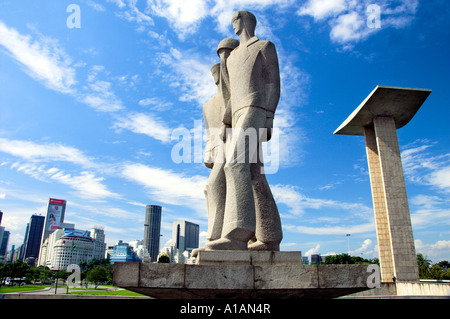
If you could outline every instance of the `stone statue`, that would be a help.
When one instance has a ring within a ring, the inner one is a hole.
[[[217,49],[217,53],[220,58],[221,62],[214,65],[211,70],[215,83],[218,88],[217,92],[203,107],[203,112],[207,136],[207,141],[205,151],[205,165],[212,170],[205,188],[205,196],[207,201],[208,219],[207,241],[220,240],[222,231],[225,206],[226,190],[226,183],[224,170],[225,160],[224,143],[222,138],[223,134],[224,125],[222,121],[225,111],[225,109],[230,97],[229,79],[226,69],[226,60],[233,49],[239,45],[239,41],[232,38],[226,38],[220,42]]]
[[[223,169],[226,187],[226,196],[220,238],[216,239],[219,227],[211,229],[209,240],[205,246],[204,250],[268,250],[277,251],[282,238],[281,223],[278,210],[264,173],[261,147],[261,143],[270,139],[274,115],[280,96],[280,82],[278,60],[274,44],[269,41],[259,40],[254,34],[256,19],[254,15],[247,11],[236,11],[232,18],[232,25],[241,42],[229,55],[227,59],[221,59],[220,73],[225,85],[229,75],[229,93],[225,89],[223,127],[231,126],[231,135],[226,135],[226,157]],[[216,209],[214,223],[220,222],[217,213],[222,207]],[[210,192],[207,184],[208,209],[210,206]],[[222,200],[215,203],[222,205]],[[249,143],[245,143],[248,136]]]

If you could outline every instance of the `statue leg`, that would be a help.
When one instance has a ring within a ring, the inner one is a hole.
[[[221,239],[207,244],[204,248],[214,250],[247,250],[247,242],[255,235],[256,223],[255,203],[250,166],[252,162],[257,163],[259,138],[257,129],[265,124],[266,114],[265,110],[253,107],[247,107],[236,112],[233,116],[233,133],[230,145],[227,142],[227,154],[226,163],[224,169],[226,181],[226,190],[227,192],[223,227],[222,232]]]
[[[224,169],[224,162],[216,162],[213,167],[205,189],[205,195],[207,199],[208,217],[208,223],[207,240],[212,241],[220,238],[222,231],[224,215],[226,194],[226,183]]]
[[[279,251],[279,246],[282,239],[282,233],[281,222],[278,210],[267,180],[264,174],[260,174],[263,163],[259,162],[251,165],[253,191],[255,203],[256,223],[256,242],[249,243],[248,248],[250,250],[260,250]]]

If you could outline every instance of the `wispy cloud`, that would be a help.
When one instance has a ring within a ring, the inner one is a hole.
[[[4,138],[0,138],[0,151],[34,162],[43,162],[60,161],[69,162],[80,165],[84,167],[91,167],[94,165],[91,159],[81,151],[73,147],[60,144],[52,143],[39,144],[31,141],[15,140],[9,140]]]
[[[363,224],[355,225],[333,226],[316,227],[293,225],[287,224],[283,226],[286,230],[299,233],[313,235],[344,235],[348,233],[353,234],[358,234],[371,233],[375,232],[375,223],[365,223]]]
[[[95,176],[94,173],[83,171],[78,175],[67,173],[64,170],[54,167],[49,168],[45,165],[38,165],[30,163],[23,163],[16,162],[11,165],[11,168],[30,176],[38,180],[46,182],[56,181],[72,188],[79,197],[87,199],[93,199],[118,198],[121,196],[108,190],[108,187],[101,182],[105,179],[104,178]]]
[[[75,70],[71,65],[71,59],[60,46],[56,40],[41,35],[39,40],[32,40],[30,36],[26,36],[22,35],[13,28],[10,28],[0,21],[0,43],[7,51],[22,67],[24,71],[32,77],[40,81],[48,88],[64,93],[74,93],[74,86],[77,82],[75,78]]]
[[[423,241],[419,239],[415,239],[415,244],[416,252],[421,253],[432,260],[433,264],[441,261],[450,259],[450,240],[440,240],[434,243],[428,243],[430,244],[423,243]],[[438,258],[442,258],[442,257],[446,259],[435,259]]]
[[[207,178],[199,175],[189,176],[160,168],[152,167],[141,164],[125,164],[122,171],[122,176],[127,179],[135,182],[145,187],[153,199],[167,204],[176,205],[180,205],[191,208],[206,218],[206,205],[203,191],[206,184]]]
[[[92,199],[99,199],[113,197],[118,198],[119,195],[108,190],[107,186],[103,183],[104,178],[98,177],[92,172],[86,170],[104,171],[108,170],[107,165],[103,164],[99,165],[81,151],[73,147],[54,143],[39,144],[30,141],[10,140],[4,138],[0,138],[0,151],[25,160],[25,162],[15,162],[9,167],[28,175],[38,180],[48,182],[55,181],[68,186],[74,190],[80,197]],[[78,174],[66,173],[64,168],[59,167],[65,163],[71,163],[82,170]]]
[[[402,0],[393,2],[386,0],[374,2],[370,0],[358,0],[354,1],[342,0],[309,0],[296,12],[300,16],[312,16],[317,23],[327,22],[331,27],[330,36],[331,40],[339,44],[347,45],[344,48],[351,48],[350,43],[356,43],[367,39],[370,35],[386,28],[402,28],[410,24],[414,18],[418,5],[418,0]],[[372,18],[368,9],[371,4],[376,4],[380,9],[380,17],[381,24],[380,28],[374,27],[369,27],[367,21]]]
[[[450,153],[435,155],[433,153],[433,148],[437,143],[427,140],[417,140],[403,147],[401,154],[405,177],[410,181],[414,183],[431,186],[439,190],[447,193],[450,192]]]
[[[171,135],[172,131],[165,122],[150,114],[146,114],[142,113],[133,112],[128,114],[124,117],[118,118],[113,127],[117,130],[126,129],[138,134],[143,134],[160,141],[164,143],[169,143],[171,140]]]
[[[200,21],[209,14],[208,2],[201,0],[186,0],[182,1],[174,0],[148,0],[148,10],[157,15],[166,18],[175,30],[179,31],[179,37],[184,38],[186,34],[191,33],[196,30]]]
[[[276,201],[289,207],[289,213],[295,215],[303,214],[308,210],[317,210],[325,208],[341,209],[346,211],[353,216],[363,217],[365,219],[371,219],[373,214],[372,209],[363,204],[342,202],[327,199],[311,198],[300,192],[299,188],[297,186],[277,184],[271,187]]]
[[[96,66],[92,67],[85,82],[76,81],[76,69],[75,65],[86,65],[83,63],[72,64],[72,59],[59,44],[58,40],[40,34],[37,30],[33,29],[33,32],[37,34],[36,39],[32,39],[32,35],[23,35],[13,28],[8,27],[4,23],[0,21],[0,44],[5,48],[7,53],[19,63],[25,73],[44,84],[49,89],[62,93],[72,95],[79,101],[99,111],[108,112],[114,112],[123,108],[122,102],[117,97],[112,89],[112,82],[98,79],[100,71],[105,69],[101,66]]]
[[[178,91],[179,100],[185,102],[196,102],[200,107],[213,96],[217,92],[217,88],[213,80],[210,69],[213,64],[216,63],[215,56],[209,57],[202,56],[193,52],[182,52],[173,47],[168,51],[170,52],[160,54],[160,61],[166,66],[170,68],[171,74],[166,80],[170,81],[170,86],[176,88]]]

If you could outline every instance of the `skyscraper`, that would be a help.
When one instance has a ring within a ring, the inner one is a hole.
[[[160,234],[161,220],[161,213],[162,207],[155,205],[147,205],[146,208],[144,230],[144,250],[149,254],[151,263],[157,261],[157,257],[159,252]]]
[[[4,227],[0,227],[1,228],[3,229],[1,232],[2,233],[0,243],[0,256],[5,256],[7,252],[7,248],[9,240],[10,234],[10,232],[6,230],[3,230],[5,229]]]
[[[24,261],[28,258],[36,260],[39,256],[39,254],[41,243],[41,239],[43,231],[45,218],[44,216],[36,215],[32,215],[29,222],[27,226],[27,231],[25,235],[24,246],[24,252],[23,259]],[[34,265],[34,261],[30,260],[31,264]]]
[[[172,241],[176,249],[178,249],[183,252],[187,250],[191,251],[194,249],[199,247],[199,225],[186,221],[174,221],[173,224]]]
[[[47,249],[46,245],[48,238],[55,230],[60,229],[60,225],[64,222],[65,211],[66,207],[66,201],[58,199],[50,198],[48,203],[47,210],[41,243],[41,247],[39,255],[38,264],[40,266],[45,266]]]

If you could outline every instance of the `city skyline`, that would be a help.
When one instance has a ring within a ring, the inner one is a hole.
[[[279,55],[282,89],[280,102],[274,122],[279,142],[271,154],[277,169],[267,176],[280,212],[284,236],[280,250],[300,250],[302,255],[344,253],[370,258],[378,256],[369,176],[363,140],[345,136],[334,136],[333,132],[377,85],[431,89],[432,93],[408,125],[397,131],[402,158],[416,250],[435,262],[450,259],[450,152],[447,120],[450,116],[446,94],[450,64],[448,60],[450,23],[446,18],[450,7],[438,1],[401,0],[357,1],[332,0],[320,3],[316,0],[234,1],[177,1],[81,0],[74,7],[71,1],[28,1],[0,3],[0,156],[0,209],[3,213],[2,226],[11,233],[8,245],[18,247],[23,243],[26,224],[33,213],[45,214],[49,197],[67,200],[65,222],[76,224],[81,230],[104,224],[106,240],[109,246],[121,239],[126,242],[142,238],[146,204],[162,206],[160,248],[171,240],[173,221],[188,220],[200,226],[200,247],[204,244],[207,224],[206,203],[203,190],[210,171],[201,163],[204,141],[198,133],[203,125],[202,106],[216,91],[209,67],[218,62],[216,46],[225,37],[236,37],[230,23],[233,10],[244,9],[253,12],[258,20],[256,35],[275,44]],[[173,156],[174,148],[187,131],[192,145],[189,162],[175,162]]]

